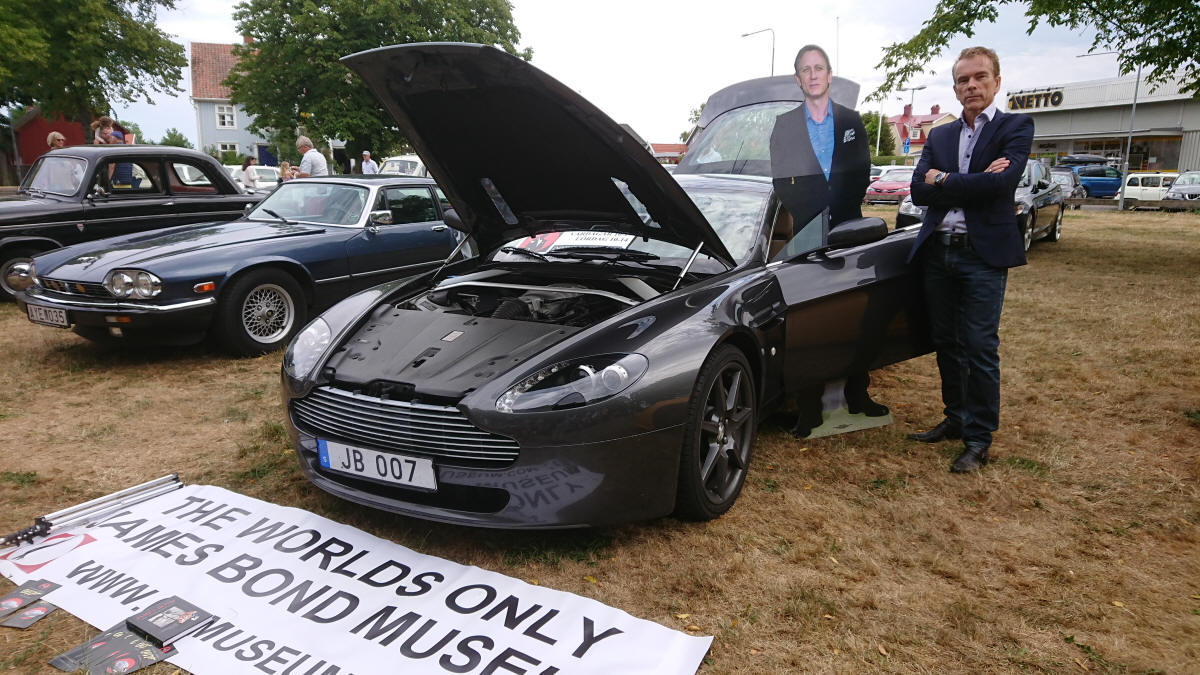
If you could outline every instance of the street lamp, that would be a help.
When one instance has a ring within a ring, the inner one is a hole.
[[[775,31],[771,28],[766,28],[760,30],[742,34],[741,37],[746,37],[769,31],[771,34],[772,39],[771,58],[771,67],[770,72],[772,77],[774,73],[775,43]]]
[[[1118,212],[1124,209],[1125,194],[1130,164],[1132,133],[1133,132],[1137,101],[1140,85],[1140,75],[1142,66],[1139,62],[1137,69],[1133,99],[1125,153],[1121,183],[1118,199]],[[1103,55],[1112,55],[1120,53],[1115,51],[1107,51],[1076,55],[1076,58]]]

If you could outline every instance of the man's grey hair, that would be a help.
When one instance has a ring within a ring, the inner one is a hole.
[[[303,135],[299,135],[296,140],[296,148],[307,147],[315,147],[310,138]]]

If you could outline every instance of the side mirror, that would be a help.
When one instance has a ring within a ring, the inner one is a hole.
[[[1038,181],[1037,186],[1038,190],[1043,190],[1049,188],[1050,184],[1047,180],[1043,179]]]
[[[887,236],[888,232],[887,225],[883,219],[876,217],[868,217],[846,221],[832,228],[828,234],[827,245],[829,249],[840,249],[863,245],[881,240]]]
[[[248,214],[252,209],[252,208],[256,205],[252,203],[248,203],[243,207],[243,212],[244,214]]]
[[[371,225],[379,226],[382,225],[392,225],[394,221],[392,213],[390,210],[384,209],[371,211],[369,215],[369,221]]]
[[[91,192],[88,193],[87,198],[92,199],[99,198],[108,196],[108,194],[101,185],[96,185]]]

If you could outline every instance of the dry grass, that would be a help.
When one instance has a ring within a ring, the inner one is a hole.
[[[790,439],[782,416],[763,425],[749,482],[733,512],[713,523],[697,524],[667,520],[586,532],[519,534],[472,530],[399,518],[347,504],[316,491],[300,476],[279,425],[278,356],[233,361],[202,350],[125,351],[96,347],[71,334],[30,325],[12,305],[0,305],[0,496],[5,507],[0,529],[15,529],[39,514],[174,470],[188,482],[217,484],[256,497],[311,510],[434,555],[586,595],[674,628],[694,624],[717,638],[702,673],[883,672],[1200,672],[1200,323],[1200,215],[1087,211],[1068,213],[1062,243],[1035,245],[1028,266],[1012,271],[1002,328],[1003,418],[993,465],[975,476],[953,476],[946,471],[955,447],[907,443],[902,434],[938,421],[937,368],[929,356],[876,373],[873,395],[893,408],[896,426],[803,443]],[[0,672],[52,672],[45,660],[91,634],[84,623],[59,612],[29,631],[0,630]],[[148,673],[174,673],[175,668],[159,664]],[[871,209],[892,220],[893,209]]]

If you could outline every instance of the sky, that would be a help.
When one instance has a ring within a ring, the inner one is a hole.
[[[512,0],[514,19],[522,37],[518,46],[533,48],[533,64],[581,94],[619,123],[629,123],[647,142],[674,143],[690,126],[687,116],[712,93],[734,82],[775,74],[788,74],[798,47],[814,42],[830,53],[834,73],[861,85],[860,101],[883,81],[876,67],[886,46],[915,35],[936,4],[933,0],[907,0],[901,4],[875,0],[844,0],[826,3],[771,0],[588,0]],[[1116,56],[1101,55],[1079,58],[1091,45],[1093,34],[1043,26],[1026,36],[1027,21],[1019,7],[1003,6],[997,23],[979,25],[973,38],[959,37],[906,86],[926,86],[925,90],[893,92],[883,104],[884,115],[898,114],[911,99],[917,113],[927,113],[932,105],[940,105],[943,112],[961,112],[950,87],[950,66],[961,48],[981,44],[997,50],[1001,63],[1001,97],[1005,92],[1117,76]],[[232,18],[235,0],[178,0],[176,9],[158,14],[159,26],[185,47],[190,42],[242,42]],[[185,69],[178,96],[155,95],[153,105],[141,102],[114,107],[116,118],[137,123],[149,139],[158,140],[172,126],[196,143],[195,113],[189,99],[190,71]],[[867,107],[878,111],[878,102]]]

